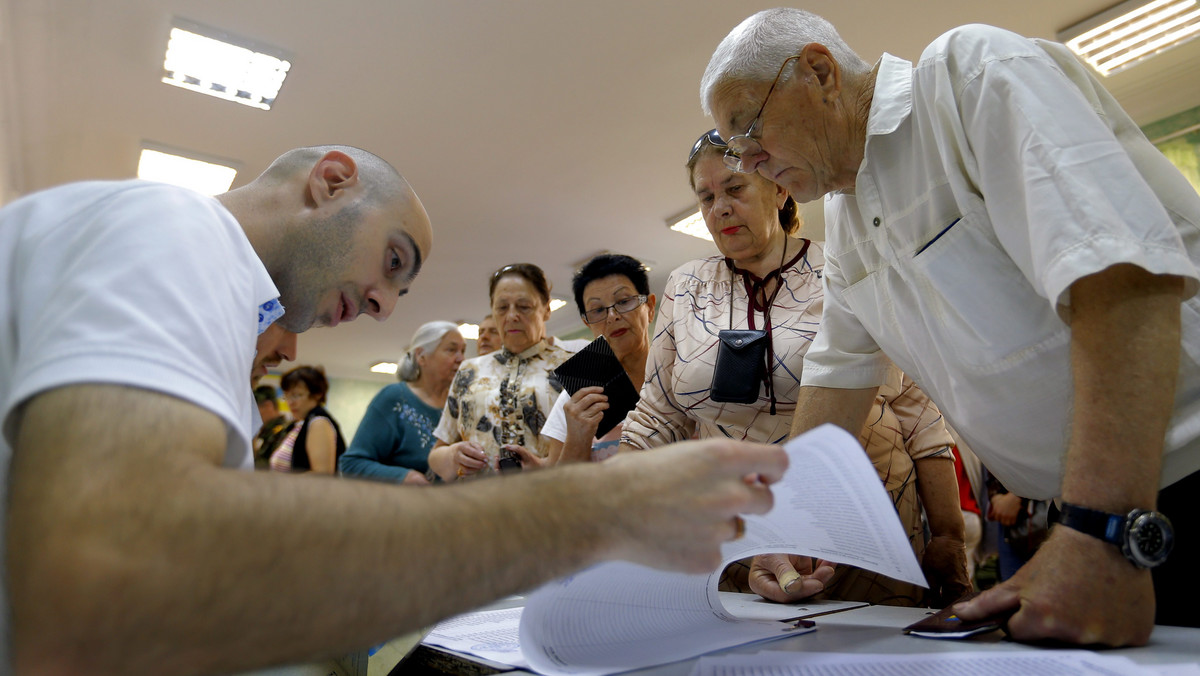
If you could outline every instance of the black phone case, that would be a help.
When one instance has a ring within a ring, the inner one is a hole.
[[[738,330],[729,329],[718,332],[718,351],[709,398],[714,402],[748,404],[757,402],[765,367],[765,356],[768,340],[767,331],[744,329]]]
[[[639,399],[639,394],[605,339],[602,335],[556,368],[554,372],[558,380],[571,395],[575,394],[580,388],[588,386],[601,386],[608,398],[609,408],[605,410],[596,433],[596,439],[602,438],[623,421],[628,412],[634,408]]]

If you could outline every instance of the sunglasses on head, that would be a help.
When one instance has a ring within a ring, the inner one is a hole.
[[[725,149],[727,145],[715,128],[703,134],[699,138],[695,143],[688,157],[689,164],[702,148],[706,142],[716,148]]]

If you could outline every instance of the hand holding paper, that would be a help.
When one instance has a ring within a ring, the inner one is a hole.
[[[787,635],[796,628],[770,621],[738,620],[723,607],[716,587],[723,564],[755,554],[790,553],[842,562],[880,572],[904,581],[925,585],[924,577],[889,498],[857,440],[841,429],[827,424],[792,440],[786,446],[790,466],[781,479],[770,486],[775,506],[765,515],[745,514],[745,537],[722,544],[722,565],[706,575],[689,575],[656,570],[625,562],[606,563],[547,585],[530,596],[521,621],[521,650],[534,670],[549,674],[602,674],[660,664],[751,641]]]
[[[752,590],[764,598],[780,603],[788,603],[807,598],[824,590],[825,586],[834,575],[836,564],[811,557],[786,554],[767,554],[754,557],[749,574],[749,582]]]

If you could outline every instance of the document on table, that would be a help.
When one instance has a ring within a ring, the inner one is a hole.
[[[1142,666],[1124,657],[1103,655],[1085,650],[1025,650],[1021,651],[986,651],[922,654],[801,653],[796,652],[766,651],[753,655],[732,655],[700,658],[689,676],[957,676],[961,674],[977,674],[983,676],[1007,676],[1012,673],[1033,676],[1155,676],[1165,673],[1160,666]]]
[[[439,623],[422,640],[423,644],[439,646],[457,652],[470,654],[493,662],[524,668],[529,666],[523,657],[519,642],[519,625],[523,608],[518,607],[509,609],[479,611],[454,617]]]
[[[440,623],[423,638],[423,643],[470,655],[496,664],[524,668],[529,667],[521,652],[519,644],[519,630],[522,607],[478,611],[454,617]],[[724,607],[738,619],[769,620],[779,621],[813,617],[866,606],[864,602],[821,600],[792,604],[781,604],[768,601],[755,594],[725,592],[720,595]]]
[[[520,623],[520,645],[525,659],[534,670],[546,674],[607,674],[686,659],[703,653],[760,640],[788,636],[803,630],[773,620],[739,620],[722,605],[717,589],[722,566],[708,575],[689,575],[660,571],[624,561],[602,564],[544,586],[529,597]],[[923,586],[927,584],[888,495],[857,439],[834,425],[825,425],[792,440],[786,446],[790,463],[782,480],[771,486],[776,501],[770,514],[746,516],[746,536],[721,547],[724,563],[763,553],[791,553],[818,557],[880,572],[894,578]]]
[[[812,600],[791,604],[776,603],[751,593],[722,592],[719,596],[723,607],[732,615],[740,619],[757,619],[782,621],[792,619],[811,618],[870,605],[865,602],[856,601],[820,600]]]

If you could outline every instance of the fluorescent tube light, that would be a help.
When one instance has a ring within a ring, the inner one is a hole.
[[[217,31],[177,19],[171,30],[164,63],[162,82],[264,110],[270,109],[291,66],[280,50],[253,45],[247,41],[236,39]]]
[[[1171,48],[1178,46],[1200,35],[1200,7],[1195,0],[1129,0],[1058,33],[1058,39],[1104,76],[1119,72]]]
[[[668,221],[668,224],[671,230],[711,242],[714,241],[700,213],[697,209],[696,211],[688,212]]]
[[[185,187],[210,196],[228,191],[237,173],[234,167],[184,156],[148,147],[143,147],[139,161],[137,175],[141,179],[162,182]]]
[[[391,375],[395,375],[398,369],[398,364],[390,362],[382,362],[374,364],[370,368],[371,373],[377,373]]]

